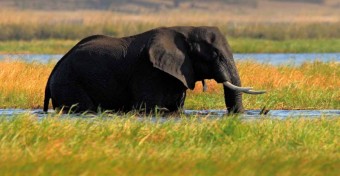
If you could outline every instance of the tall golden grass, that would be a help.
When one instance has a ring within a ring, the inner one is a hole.
[[[44,95],[44,91],[47,79],[53,67],[52,65],[49,65],[37,63],[31,63],[29,64],[21,62],[2,61],[0,64],[0,100],[2,108],[38,108],[41,106]]]
[[[259,89],[261,88],[270,91],[280,89],[294,84],[297,89],[302,89],[307,91],[313,88],[320,88],[326,90],[335,90],[340,87],[340,66],[336,63],[332,63],[324,64],[320,62],[310,63],[304,63],[301,67],[281,66],[277,67],[272,65],[265,64],[261,64],[254,62],[248,61],[250,62],[242,62],[237,64],[239,72],[243,85],[248,86],[252,86]],[[206,91],[209,93],[217,93],[221,91],[221,87],[213,80],[208,80],[206,85],[210,88]],[[201,92],[203,88],[201,83],[197,83],[193,93],[197,93]],[[321,67],[327,67],[325,68],[319,68]],[[338,92],[340,93],[340,89]]]
[[[121,37],[136,34],[154,28],[162,26],[190,25],[199,26],[218,26],[222,32],[230,37],[264,38],[277,40],[297,38],[340,38],[340,13],[332,12],[319,13],[311,14],[306,12],[302,15],[291,12],[282,14],[272,11],[263,11],[258,10],[254,11],[248,10],[243,13],[230,9],[230,11],[219,11],[215,12],[203,11],[171,11],[137,14],[133,14],[105,11],[88,11],[84,10],[80,11],[34,11],[0,10],[0,25],[1,31],[0,36],[0,40],[24,40],[54,38],[69,39],[77,39],[94,34],[104,34]]]
[[[250,62],[241,62],[237,64],[243,85],[252,86],[257,89],[265,89],[269,92],[266,95],[253,97],[245,96],[245,103],[247,108],[259,108],[264,104],[269,103],[272,108],[280,109],[285,108],[294,108],[295,105],[299,108],[340,108],[340,68],[339,63],[322,63],[320,62],[306,63],[299,67],[281,66],[275,66]],[[8,61],[2,61],[0,64],[0,100],[1,108],[8,108],[12,107],[25,108],[38,108],[42,106],[44,94],[44,89],[49,75],[53,67],[53,63],[48,65],[37,63],[28,63]],[[220,104],[215,106],[218,108],[223,107],[223,92],[222,87],[212,80],[207,80],[208,89],[207,93],[202,93],[202,87],[201,83],[197,82],[195,89],[189,92],[189,99],[195,99],[196,96],[218,96],[221,100]],[[202,101],[200,105],[190,104],[190,107],[207,108]]]
[[[340,67],[339,63],[327,63],[317,62],[305,63],[299,67],[285,66],[274,66],[265,64],[261,64],[253,62],[241,62],[237,64],[243,86],[252,86],[256,89],[263,89],[267,90],[267,94],[256,96],[248,95],[244,95],[244,103],[246,108],[253,109],[261,108],[264,106],[274,109],[340,109]],[[217,84],[215,81],[211,80],[207,81],[209,98],[200,98],[197,100],[189,100],[187,104],[191,108],[215,108],[215,107],[222,108],[224,107],[222,86]],[[202,84],[197,83],[192,95],[189,94],[189,98],[195,99],[195,97],[201,95],[197,93],[202,92]],[[212,101],[211,103],[205,102],[201,103],[198,101],[205,101],[203,100]]]

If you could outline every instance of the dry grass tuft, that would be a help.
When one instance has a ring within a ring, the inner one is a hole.
[[[0,99],[2,107],[24,107],[37,108],[41,105],[44,95],[44,91],[47,79],[52,69],[52,65],[46,65],[38,63],[31,63],[29,64],[17,61],[16,62],[6,61],[2,61],[0,64]]]

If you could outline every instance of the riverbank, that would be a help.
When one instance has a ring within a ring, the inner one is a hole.
[[[340,39],[303,39],[275,40],[262,39],[240,38],[228,38],[229,43],[234,53],[333,53],[340,52]],[[80,40],[69,40],[50,39],[46,40],[35,40],[27,41],[23,40],[15,41],[0,41],[0,54],[56,54],[64,54],[74,46]]]
[[[248,109],[260,109],[265,106],[269,109],[340,109],[340,76],[340,68],[338,63],[330,62],[326,63],[320,62],[305,63],[300,66],[295,67],[282,65],[276,66],[251,62],[238,62],[237,66],[244,86],[252,86],[256,89],[264,89],[268,91],[266,94],[257,96],[251,95],[244,95],[244,106]],[[49,75],[55,64],[28,63],[18,61],[0,61],[0,108],[22,108],[26,109],[33,108],[33,109],[42,107],[45,86]],[[211,80],[207,80],[208,92],[202,92],[202,87],[201,83],[197,83],[194,91],[188,91],[185,107],[187,109],[225,109],[222,86]]]

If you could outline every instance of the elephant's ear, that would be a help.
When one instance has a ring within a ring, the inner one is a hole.
[[[153,38],[149,46],[149,50],[148,51],[150,60],[155,68],[157,68],[173,76],[182,82],[186,87],[190,89],[194,89],[195,85],[195,80],[193,67],[192,62],[188,54],[188,45],[183,35],[173,31],[165,30],[160,30]]]

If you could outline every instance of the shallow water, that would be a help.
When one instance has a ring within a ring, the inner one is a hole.
[[[249,119],[247,120],[264,118],[277,119],[281,119],[281,120],[289,118],[307,118],[311,119],[318,118],[335,118],[340,117],[340,110],[270,110],[267,115],[260,115],[260,110],[247,110],[244,114],[240,115],[240,119]],[[186,115],[192,115],[196,117],[208,117],[213,119],[217,119],[222,117],[226,115],[226,110],[185,110],[184,113]],[[0,109],[0,116],[5,116],[9,117],[21,114],[31,114],[35,115],[40,118],[44,118],[48,116],[40,109],[33,110],[23,109]],[[74,115],[74,117],[88,117],[90,116],[84,115]],[[53,110],[49,110],[50,114],[55,112]]]
[[[282,64],[288,65],[299,66],[304,62],[320,61],[325,62],[334,61],[340,63],[340,53],[259,53],[239,54],[235,53],[234,57],[236,61],[245,60],[252,60],[256,61],[260,63],[264,63],[274,65],[284,65]],[[59,60],[63,55],[40,54],[4,54],[0,56],[0,60],[4,59],[17,60],[21,60],[29,62],[38,61],[36,62],[46,63]]]

